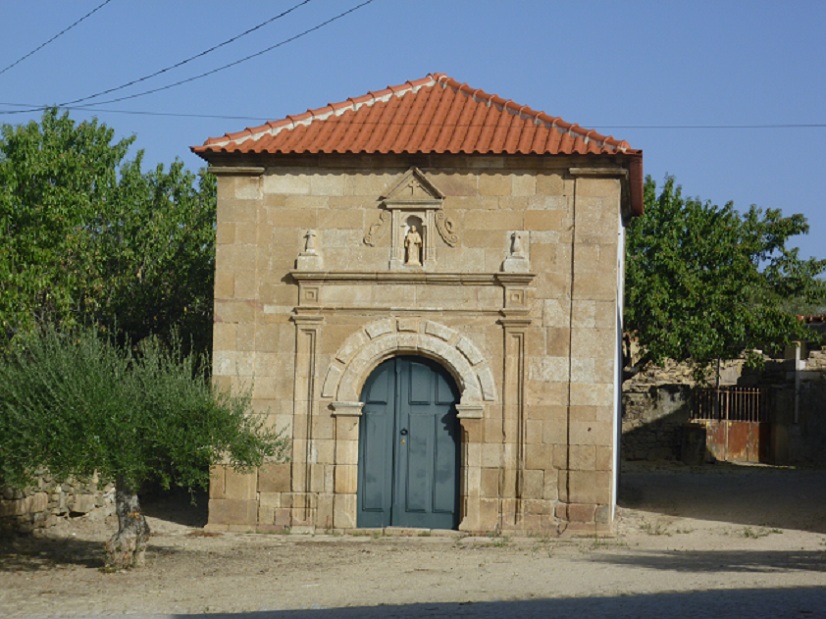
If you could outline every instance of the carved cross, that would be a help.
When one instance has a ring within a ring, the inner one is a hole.
[[[308,230],[305,236],[306,241],[305,244],[305,253],[310,254],[315,254],[315,242],[316,232],[313,230]]]

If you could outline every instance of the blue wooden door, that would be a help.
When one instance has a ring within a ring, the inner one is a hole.
[[[437,364],[420,357],[396,357],[383,362],[369,377],[362,392],[363,412],[360,424],[358,504],[357,524],[361,527],[403,526],[408,527],[452,529],[458,526],[459,437],[455,406],[458,401],[458,390],[452,378]]]

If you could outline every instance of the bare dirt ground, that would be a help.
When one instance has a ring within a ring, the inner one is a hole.
[[[102,545],[115,524],[93,516],[66,521],[42,538],[25,538],[0,544],[0,617],[77,617],[81,616],[192,617],[323,619],[398,617],[732,617],[826,617],[826,470],[711,465],[695,469],[675,465],[658,467],[625,466],[621,481],[619,520],[616,538],[454,537],[425,532],[409,538],[392,535],[300,535],[203,534],[203,509],[167,502],[146,503],[153,532],[146,568],[120,573],[101,573]]]

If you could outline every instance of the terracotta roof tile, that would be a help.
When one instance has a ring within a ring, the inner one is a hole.
[[[355,153],[550,154],[639,154],[626,143],[563,120],[470,87],[443,74],[435,73],[424,78],[363,95],[241,131],[210,139],[191,150],[200,155],[215,153],[272,153],[276,154]]]
[[[235,133],[209,139],[201,146],[193,147],[191,151],[205,158],[221,153],[256,154],[346,154],[350,153],[401,154],[583,155],[625,154],[629,156],[631,208],[635,214],[642,215],[642,152],[631,148],[628,143],[579,126],[458,82],[445,74],[435,73],[420,79],[328,105]]]

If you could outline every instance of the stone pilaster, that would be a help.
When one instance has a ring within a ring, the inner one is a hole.
[[[313,528],[315,524],[315,505],[313,489],[314,458],[313,445],[313,422],[315,404],[316,354],[319,332],[324,318],[320,316],[299,314],[292,317],[296,327],[294,390],[292,461],[292,527],[306,527]]]
[[[364,404],[360,402],[346,402],[338,401],[331,404],[332,414],[335,419],[335,444],[334,485],[333,526],[337,529],[348,529],[356,527],[358,471],[358,456],[359,424]]]
[[[483,406],[479,404],[458,404],[456,408],[461,430],[460,442],[461,458],[460,487],[460,517],[459,530],[470,531],[489,530],[496,526],[495,520],[489,523],[482,522],[481,502],[483,498],[481,494],[481,473],[482,469],[481,452],[483,440]]]

